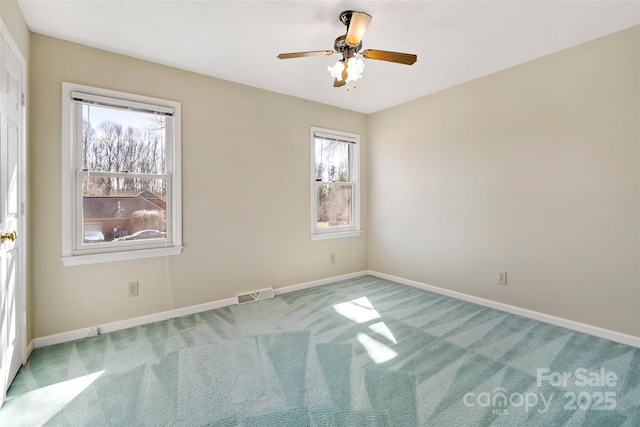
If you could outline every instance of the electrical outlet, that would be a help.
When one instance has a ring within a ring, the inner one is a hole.
[[[498,284],[503,285],[507,285],[507,273],[505,272],[498,272]]]
[[[129,282],[128,286],[129,292],[129,297],[133,297],[138,296],[139,292],[139,283],[137,282]]]
[[[330,256],[330,263],[335,263],[336,257],[335,258],[335,253],[331,253]]]

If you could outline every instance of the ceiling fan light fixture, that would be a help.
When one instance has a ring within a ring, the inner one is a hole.
[[[362,78],[364,67],[364,62],[361,58],[351,57],[347,61],[341,60],[337,61],[333,66],[328,66],[327,69],[333,78],[339,81],[343,80],[347,83],[356,81]]]

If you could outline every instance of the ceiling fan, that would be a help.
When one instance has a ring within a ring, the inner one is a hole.
[[[411,65],[416,62],[417,56],[412,54],[370,49],[365,50],[361,52],[363,35],[368,27],[372,17],[365,12],[351,11],[345,11],[340,14],[339,19],[347,28],[347,33],[336,38],[333,50],[311,51],[305,52],[283,53],[278,55],[278,59],[285,59],[315,56],[327,56],[338,53],[343,57],[333,66],[328,67],[328,70],[334,78],[334,87],[340,87],[352,81],[354,82],[361,78],[364,67],[364,61],[355,55],[360,55],[367,59],[379,60],[407,65]]]

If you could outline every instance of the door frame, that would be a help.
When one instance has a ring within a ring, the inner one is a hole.
[[[26,61],[3,19],[0,16],[0,36],[4,39],[12,53],[18,61],[22,69],[21,77],[22,81],[22,88],[21,131],[19,141],[17,165],[18,169],[18,197],[19,215],[17,232],[20,243],[18,256],[17,279],[16,306],[21,317],[19,338],[17,343],[22,359],[22,366],[26,363],[33,349],[32,345],[27,346],[27,324],[28,320],[26,303],[27,299],[27,274],[28,234],[26,205],[28,180],[27,175],[27,129],[26,125],[28,92]]]

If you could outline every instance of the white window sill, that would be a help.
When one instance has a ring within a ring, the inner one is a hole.
[[[164,247],[160,248],[115,252],[95,254],[90,254],[70,256],[61,257],[64,267],[73,266],[130,260],[171,255],[178,255],[182,252],[183,246],[175,246],[173,247]]]
[[[360,236],[361,232],[360,230],[349,230],[351,231],[331,232],[311,234],[311,240],[321,240],[339,238],[352,237],[356,237]]]

